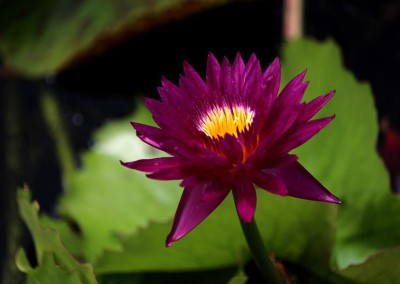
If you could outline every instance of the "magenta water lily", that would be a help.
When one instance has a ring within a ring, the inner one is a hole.
[[[212,54],[209,54],[205,81],[188,63],[184,63],[184,73],[177,86],[163,77],[162,86],[158,90],[162,101],[146,98],[145,102],[159,128],[132,122],[139,138],[150,145],[167,153],[171,156],[123,163],[126,167],[148,173],[149,178],[160,180],[182,180],[181,185],[184,189],[176,213],[171,231],[167,238],[167,246],[183,237],[207,217],[227,196],[232,191],[239,217],[245,224],[252,221],[256,208],[256,186],[275,194],[325,202],[340,203],[339,199],[332,194],[299,163],[297,156],[288,152],[301,145],[312,137],[330,122],[334,116],[311,120],[314,116],[334,95],[334,90],[307,103],[301,101],[308,84],[304,81],[305,71],[295,77],[279,92],[281,77],[281,68],[278,57],[263,73],[258,59],[253,54],[246,64],[239,53],[232,64],[224,57],[221,66]]]

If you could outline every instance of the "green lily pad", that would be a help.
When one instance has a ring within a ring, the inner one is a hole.
[[[142,104],[132,117],[119,121],[111,122],[103,127],[95,136],[96,143],[91,151],[86,152],[82,155],[83,169],[72,172],[69,176],[69,189],[61,199],[59,207],[60,214],[76,221],[81,229],[83,236],[83,255],[89,260],[94,262],[104,249],[120,250],[120,245],[115,237],[115,233],[134,233],[140,228],[146,227],[150,221],[157,222],[165,222],[170,220],[174,213],[180,191],[177,182],[160,183],[146,178],[141,174],[122,167],[119,162],[120,158],[128,161],[143,158],[153,157],[158,154],[154,149],[146,145],[137,138],[134,131],[130,126],[129,121],[133,120],[148,123],[150,117],[146,108]]]
[[[284,53],[284,59],[286,63],[283,68],[287,79],[307,66],[308,70],[307,78],[311,81],[306,97],[308,100],[316,95],[335,88],[337,93],[319,115],[324,116],[335,113],[336,117],[326,129],[296,151],[302,163],[331,190],[343,200],[343,204],[339,206],[335,251],[334,266],[344,268],[351,264],[361,263],[378,250],[398,245],[400,238],[400,219],[396,217],[400,209],[400,197],[391,194],[388,175],[384,166],[376,151],[376,147],[378,131],[378,121],[371,90],[368,84],[357,82],[353,75],[343,69],[339,49],[331,42],[323,44],[312,41],[301,40],[288,45]]]
[[[153,27],[169,21],[181,18],[202,10],[224,4],[228,0],[198,0],[194,5],[192,1],[184,0],[166,0],[146,1],[136,0],[104,1],[100,3],[94,0],[80,1],[71,1],[67,0],[55,1],[42,0],[33,2],[17,1],[3,3],[0,12],[0,49],[6,64],[14,70],[28,76],[40,77],[49,73],[58,71],[74,62],[99,53],[114,43],[125,39],[130,36],[143,32]]]
[[[32,268],[22,248],[17,253],[16,261],[19,269],[27,274],[28,283],[79,283],[86,284],[97,283],[94,273],[93,268],[91,264],[84,264],[77,261],[66,248],[62,242],[58,231],[43,224],[39,219],[38,213],[39,211],[39,205],[33,201],[31,204],[31,197],[28,189],[18,190],[18,201],[20,214],[32,235],[34,242],[38,264],[38,268]]]
[[[380,283],[399,283],[400,275],[400,247],[382,250],[375,254],[371,256],[362,264],[352,265],[345,269],[339,272],[342,275],[359,283],[371,284]]]
[[[233,277],[232,278],[228,283],[229,284],[243,284],[247,283],[248,279],[248,276],[243,273],[245,272],[240,271],[238,274]]]
[[[164,224],[152,224],[134,234],[120,237],[123,247],[122,251],[106,251],[95,264],[97,273],[125,272],[132,271],[171,271],[209,269],[219,267],[224,267],[243,264],[250,258],[241,229],[232,197],[230,195],[213,213],[192,232],[169,248],[165,248],[165,238],[171,227],[171,222]],[[267,247],[279,256],[292,260],[301,260],[311,265],[328,265],[333,228],[331,217],[335,215],[334,207],[330,205],[314,203],[307,205],[306,201],[282,198],[260,191],[258,195],[258,206],[256,216],[260,230],[265,236]],[[289,230],[302,231],[308,227],[309,231],[313,228],[312,234],[299,234],[288,243]],[[299,223],[297,219],[311,220],[314,215],[322,217],[312,222],[303,221]],[[289,223],[280,223],[279,220],[288,221]],[[292,210],[285,210],[288,206]],[[320,242],[314,242],[317,238]],[[329,214],[332,210],[334,214]]]

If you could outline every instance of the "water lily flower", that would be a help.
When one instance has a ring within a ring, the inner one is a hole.
[[[275,194],[325,202],[340,203],[339,199],[332,194],[299,163],[297,156],[288,152],[301,145],[312,137],[330,122],[334,116],[310,120],[332,98],[334,90],[307,103],[301,101],[308,84],[304,81],[305,71],[295,77],[279,92],[281,77],[281,68],[278,57],[263,73],[258,58],[253,54],[246,64],[239,53],[232,65],[225,57],[220,65],[214,55],[210,53],[208,59],[205,82],[188,62],[183,63],[184,73],[177,86],[163,77],[158,91],[162,101],[146,98],[145,102],[159,128],[134,122],[132,124],[139,138],[150,145],[169,154],[171,156],[123,163],[126,167],[148,173],[149,178],[160,180],[183,180],[180,184],[184,189],[178,206],[171,231],[166,240],[167,246],[183,237],[205,219],[225,198],[232,191],[237,211],[241,221],[248,224],[252,221],[256,208],[256,187]]]

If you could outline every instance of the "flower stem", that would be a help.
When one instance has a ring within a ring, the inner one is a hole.
[[[275,265],[269,256],[261,237],[254,217],[251,223],[244,223],[241,219],[240,221],[248,246],[252,254],[254,260],[264,278],[267,283],[272,284],[282,284],[283,281]]]

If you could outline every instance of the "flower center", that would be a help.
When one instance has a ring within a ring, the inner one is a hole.
[[[216,139],[219,137],[223,138],[226,134],[230,134],[238,138],[238,133],[242,132],[249,129],[253,121],[255,114],[249,107],[235,106],[231,108],[226,106],[222,108],[220,107],[215,107],[200,119],[198,129],[210,137]]]

